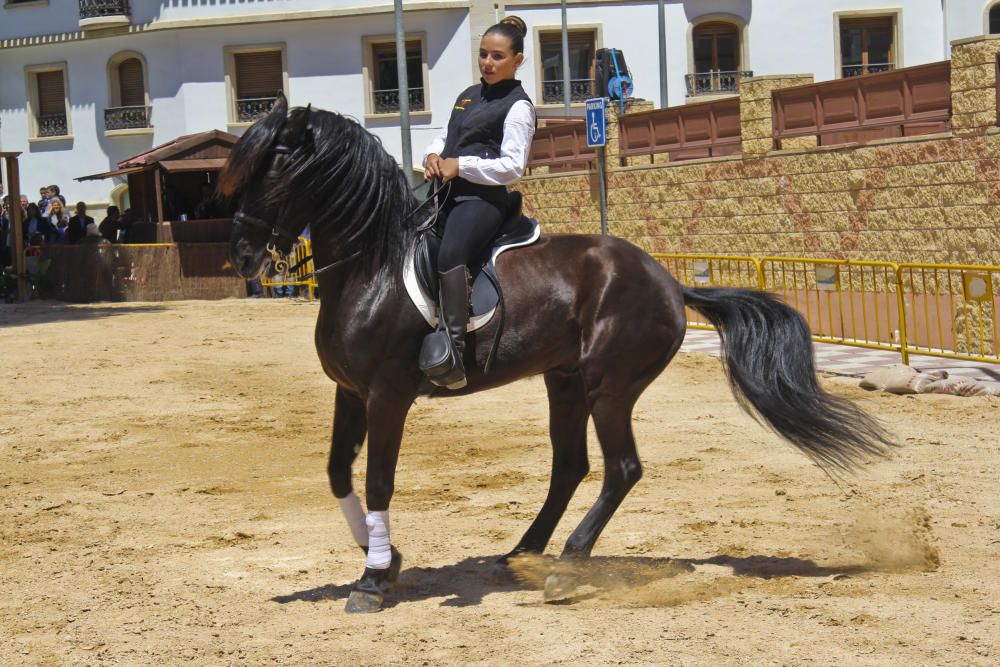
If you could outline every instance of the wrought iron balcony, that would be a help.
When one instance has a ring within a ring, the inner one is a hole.
[[[86,29],[105,28],[119,26],[126,26],[130,24],[130,9],[128,0],[79,0],[80,29]]]
[[[105,108],[105,130],[109,131],[114,130],[136,129],[151,128],[150,124],[151,108],[147,106],[126,106],[126,107]]]
[[[590,98],[594,97],[594,79],[570,79],[570,97],[572,102],[583,102]],[[561,79],[551,81],[543,81],[543,103],[550,104],[558,104],[564,102],[564,83]]]
[[[381,114],[399,113],[400,109],[399,90],[397,89],[374,90],[374,113]],[[408,97],[410,111],[425,111],[424,88],[420,87],[418,88],[409,88]]]
[[[842,67],[842,74],[843,78],[847,78],[889,71],[895,68],[894,63],[875,63],[864,65],[850,65]]]
[[[265,97],[263,98],[251,98],[237,99],[236,102],[238,122],[253,122],[266,115],[271,109],[278,97]]]
[[[739,83],[742,78],[748,78],[753,76],[753,71],[722,71],[712,70],[712,71],[689,74],[685,76],[687,96],[713,95],[739,92]]]
[[[37,119],[38,127],[38,137],[56,137],[68,135],[68,125],[66,113],[55,113],[53,114],[47,114],[39,115]]]

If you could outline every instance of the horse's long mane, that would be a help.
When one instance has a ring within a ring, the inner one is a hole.
[[[279,126],[270,116],[283,119],[283,114],[273,113],[250,128],[233,150],[226,171],[220,178],[218,191],[230,196],[249,186],[261,171],[284,127],[305,127],[305,134],[283,165],[280,186],[260,194],[263,206],[283,207],[282,224],[291,229],[299,222],[310,225],[315,240],[319,235],[337,260],[355,255],[371,274],[401,266],[409,243],[413,238],[419,221],[400,222],[417,204],[406,177],[379,139],[354,120],[330,111],[297,107],[290,110],[286,121]]]

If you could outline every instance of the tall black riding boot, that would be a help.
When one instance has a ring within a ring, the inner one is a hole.
[[[423,368],[433,384],[451,389],[459,389],[467,385],[463,360],[466,333],[469,317],[469,289],[470,275],[467,267],[463,265],[439,274],[440,296],[440,314],[437,335],[433,337],[446,348],[442,350],[437,344],[439,352],[429,356],[436,357],[433,368]],[[431,351],[426,343],[422,356]]]

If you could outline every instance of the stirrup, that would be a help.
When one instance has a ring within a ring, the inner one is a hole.
[[[425,337],[420,351],[418,364],[420,369],[434,385],[453,390],[460,389],[467,385],[465,370],[462,361],[458,356],[450,335],[446,330],[439,330],[429,334]]]

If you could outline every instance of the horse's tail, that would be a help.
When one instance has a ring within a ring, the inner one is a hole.
[[[849,401],[824,392],[817,381],[810,331],[801,315],[769,293],[742,289],[683,287],[684,303],[702,314],[717,328],[721,338],[723,361],[733,393],[743,409],[766,424],[805,453],[824,469],[830,466],[849,471],[872,455],[884,456],[893,445],[885,429],[876,421]]]

